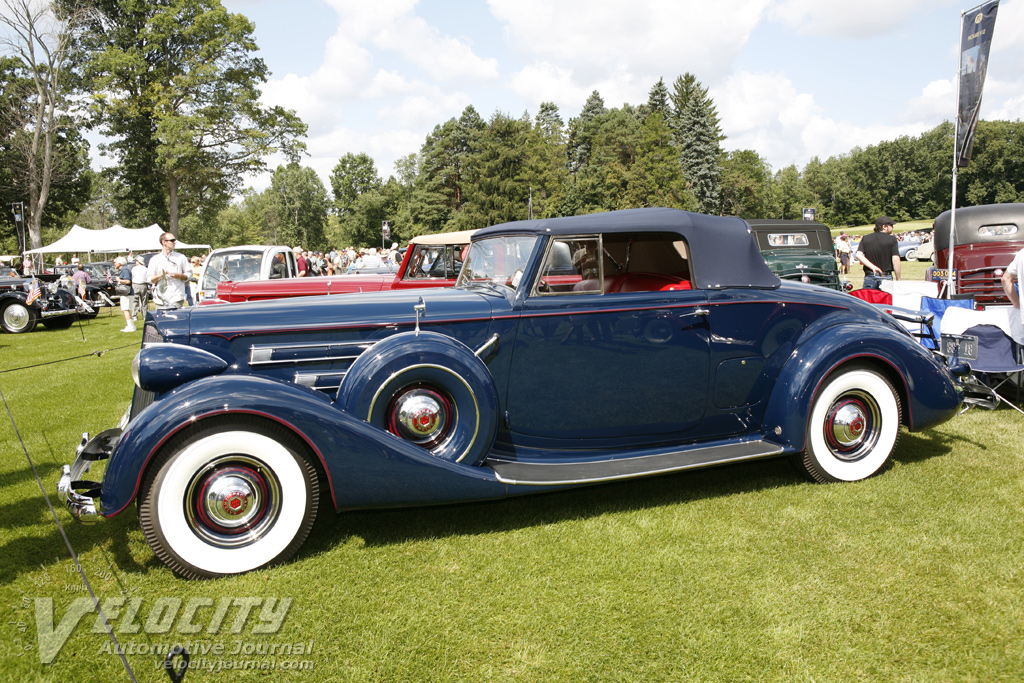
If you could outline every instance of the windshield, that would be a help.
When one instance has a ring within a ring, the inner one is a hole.
[[[201,286],[202,290],[216,290],[218,283],[224,281],[241,282],[260,278],[260,266],[264,253],[260,252],[230,252],[218,254],[214,253],[209,258]]]
[[[515,289],[519,286],[522,275],[539,239],[536,235],[505,235],[474,241],[470,246],[457,282],[457,286],[465,287],[477,283],[494,283]]]

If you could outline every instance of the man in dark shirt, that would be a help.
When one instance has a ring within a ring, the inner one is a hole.
[[[901,263],[897,239],[891,235],[894,221],[885,215],[877,217],[874,232],[864,237],[861,241],[857,255],[857,259],[864,265],[864,278],[863,289],[880,289],[881,280],[900,279],[901,271]]]

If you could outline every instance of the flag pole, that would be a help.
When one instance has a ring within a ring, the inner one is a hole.
[[[960,120],[960,94],[963,64],[963,24],[964,18],[970,10],[961,11],[960,21],[958,25],[960,35],[959,46],[957,54],[958,67],[956,77],[956,95],[955,99],[956,113],[954,120],[954,149],[952,173],[952,189],[949,249],[947,259],[947,279],[946,286],[947,298],[957,293],[955,280],[953,276],[954,268],[955,236],[957,197],[957,187],[959,152],[958,148]]]

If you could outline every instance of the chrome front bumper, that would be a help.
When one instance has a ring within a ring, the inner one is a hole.
[[[100,491],[100,482],[81,479],[83,475],[88,472],[93,462],[108,458],[121,435],[123,429],[116,427],[102,432],[90,439],[88,433],[83,433],[82,440],[76,451],[76,458],[72,465],[64,465],[57,486],[58,491],[64,498],[69,511],[78,520],[84,523],[91,523],[100,519],[96,504]]]

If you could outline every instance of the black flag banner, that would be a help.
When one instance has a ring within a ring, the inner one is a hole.
[[[975,133],[977,126],[992,37],[999,3],[995,0],[964,13],[962,23],[956,151],[956,164],[958,168],[966,167],[971,159]]]

